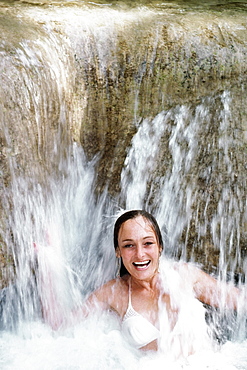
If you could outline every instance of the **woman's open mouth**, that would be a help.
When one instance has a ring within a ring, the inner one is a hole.
[[[145,270],[149,265],[151,261],[152,260],[147,260],[145,261],[137,262],[133,262],[133,266],[134,265],[136,269],[141,270]]]

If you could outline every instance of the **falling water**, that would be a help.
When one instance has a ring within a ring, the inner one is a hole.
[[[91,318],[63,331],[53,332],[46,324],[42,323],[39,302],[40,296],[47,305],[47,309],[54,311],[53,321],[69,314],[84,298],[91,291],[115,275],[115,266],[112,242],[112,228],[117,209],[115,200],[108,196],[106,190],[99,198],[94,195],[96,159],[92,161],[87,160],[81,148],[75,145],[71,150],[67,165],[66,176],[49,178],[49,194],[38,184],[33,184],[30,179],[16,178],[11,191],[12,206],[10,211],[9,228],[15,233],[7,237],[8,244],[13,249],[16,260],[16,279],[13,285],[3,291],[4,298],[2,322],[3,326],[1,338],[2,368],[10,369],[45,368],[64,368],[68,369],[81,368],[93,369],[99,366],[106,369],[117,368],[127,369],[137,366],[155,366],[161,369],[165,359],[171,368],[180,368],[180,363],[158,354],[145,356],[145,363],[140,355],[128,347],[121,337],[117,318],[104,314]],[[180,246],[185,256],[186,243],[182,246],[179,237],[185,228],[189,228],[193,212],[192,208],[196,198],[195,181],[182,186],[196,162],[199,142],[199,122],[208,118],[208,111],[215,100],[210,98],[191,111],[190,105],[178,107],[159,114],[152,122],[145,120],[141,123],[136,134],[133,138],[122,173],[122,190],[119,200],[125,199],[127,206],[153,208],[149,205],[152,198],[161,227],[166,233],[168,254],[176,256]],[[227,342],[222,348],[221,353],[212,350],[201,353],[202,358],[192,357],[187,365],[191,369],[196,368],[201,361],[205,362],[205,369],[242,368],[246,368],[245,344]],[[157,162],[159,142],[169,133],[170,163],[169,170],[166,175],[152,181],[152,168]],[[223,109],[218,113],[222,119],[219,124],[218,130],[229,123],[229,94],[225,91],[220,97]],[[229,137],[224,145],[225,165],[230,166],[227,147],[232,145]],[[223,242],[215,239],[215,231],[216,215],[212,220],[212,238],[220,249]],[[225,232],[238,235],[238,224],[231,222]],[[55,291],[56,297],[54,308],[50,292],[50,283]],[[147,159],[149,168],[148,174],[142,176]],[[203,324],[199,328],[198,342],[203,334]],[[43,292],[39,284],[40,279],[44,279],[45,284]],[[203,223],[198,227],[203,236],[205,227]],[[234,327],[243,335],[245,331],[242,327]],[[131,201],[133,183],[135,188],[135,197]],[[236,349],[239,353],[238,360],[233,354]],[[225,199],[220,198],[219,208]],[[217,144],[222,145],[221,136]],[[138,147],[146,149],[139,152]],[[184,146],[183,139],[189,144]],[[214,170],[219,170],[216,163]],[[208,169],[203,175],[208,176]],[[155,188],[148,186],[155,183]],[[38,258],[39,270],[36,264]],[[144,146],[147,141],[150,145]],[[187,295],[185,308],[188,302]]]
[[[241,79],[235,85],[209,91],[203,87],[195,98],[183,98],[191,76],[185,82],[183,75],[190,72],[193,52],[187,44],[181,57],[174,46],[174,40],[181,40],[181,26],[168,28],[168,20],[181,13],[176,4],[166,8],[165,28],[161,27],[162,9],[166,4],[159,4],[157,13],[153,8],[128,11],[121,9],[106,9],[106,4],[100,5],[102,14],[91,5],[83,10],[79,7],[71,8],[23,7],[24,11],[14,25],[20,32],[23,19],[28,19],[28,41],[17,32],[10,41],[6,35],[1,45],[1,116],[4,164],[1,169],[3,181],[1,185],[2,213],[0,228],[1,243],[5,246],[8,264],[3,277],[8,284],[1,291],[0,365],[2,369],[130,369],[138,367],[164,369],[247,369],[246,344],[246,315],[242,313],[243,304],[240,300],[237,314],[207,311],[208,327],[204,326],[204,308],[186,292],[179,293],[175,277],[169,271],[169,262],[163,261],[163,276],[170,284],[170,292],[181,309],[180,328],[185,336],[182,344],[186,352],[187,338],[193,336],[199,352],[185,360],[175,359],[176,351],[168,347],[164,338],[169,335],[165,326],[162,347],[164,352],[143,354],[131,348],[121,336],[119,319],[113,314],[97,312],[65,328],[54,330],[44,321],[44,317],[58,327],[64,317],[69,317],[92,291],[116,275],[116,265],[112,237],[114,221],[119,213],[126,209],[145,208],[156,216],[164,236],[166,257],[194,262],[221,279],[242,283],[245,275],[246,191],[246,87]],[[139,43],[126,29],[135,22],[137,13],[143,20],[137,22],[141,36],[146,37],[149,46],[143,55],[129,53]],[[175,81],[161,81],[161,65],[155,65],[157,59],[167,65],[181,80],[181,95],[177,98],[175,91],[168,93]],[[192,31],[193,46],[200,57],[194,70],[196,83],[200,76],[200,70],[209,72],[208,59]],[[244,69],[244,44],[238,43],[243,25],[235,28],[235,38],[230,40],[238,58],[237,71]],[[229,61],[228,51],[216,47],[214,57],[218,56],[222,62],[215,75],[228,77],[228,67],[235,62],[234,57]],[[160,51],[161,34],[175,39],[167,45],[174,58]],[[153,23],[156,16],[158,21],[151,33],[153,38],[151,42],[145,32],[145,26]],[[120,44],[131,44],[122,58],[118,56]],[[179,72],[180,61],[185,61],[186,68]],[[221,33],[221,42],[227,44],[227,36]],[[209,331],[210,339],[199,349]],[[34,18],[39,22],[34,26],[30,21]],[[68,22],[68,12],[75,21]],[[120,183],[112,187],[112,179]],[[0,26],[6,31],[6,25],[3,21]],[[109,150],[110,154],[105,159],[103,154]],[[18,2],[14,9],[19,14]],[[118,175],[116,161],[121,169]],[[108,149],[111,139],[113,148]],[[107,129],[112,133],[110,140]]]

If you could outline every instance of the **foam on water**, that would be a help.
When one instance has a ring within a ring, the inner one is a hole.
[[[108,317],[94,318],[85,321],[69,332],[62,334],[53,333],[50,328],[39,322],[31,322],[22,326],[21,333],[15,334],[7,332],[2,333],[0,339],[0,361],[1,369],[6,370],[30,370],[32,369],[41,370],[45,369],[50,370],[71,370],[82,369],[95,370],[99,368],[104,370],[113,369],[119,369],[127,370],[139,367],[145,370],[152,367],[158,370],[169,368],[169,370],[178,370],[182,369],[195,370],[231,370],[235,369],[242,370],[246,370],[247,366],[246,349],[247,351],[247,342],[239,343],[227,342],[219,351],[207,350],[201,351],[185,360],[179,360],[175,361],[165,354],[155,353],[141,355],[128,347],[121,337],[116,322]]]

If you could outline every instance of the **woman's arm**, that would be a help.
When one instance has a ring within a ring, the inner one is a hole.
[[[245,292],[239,289],[240,288],[235,287],[233,283],[226,283],[219,281],[213,277],[194,266],[193,267],[189,266],[188,269],[190,275],[193,274],[193,286],[196,297],[202,302],[209,305],[216,307],[224,307],[230,309],[237,310]]]

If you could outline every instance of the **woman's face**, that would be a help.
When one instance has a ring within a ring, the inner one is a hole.
[[[158,243],[156,235],[150,223],[146,219],[139,215],[138,217],[128,220],[122,224],[119,231],[118,238],[118,247],[116,253],[117,257],[121,257],[124,265],[132,277],[141,280],[149,280],[158,272],[159,256],[162,250]]]

